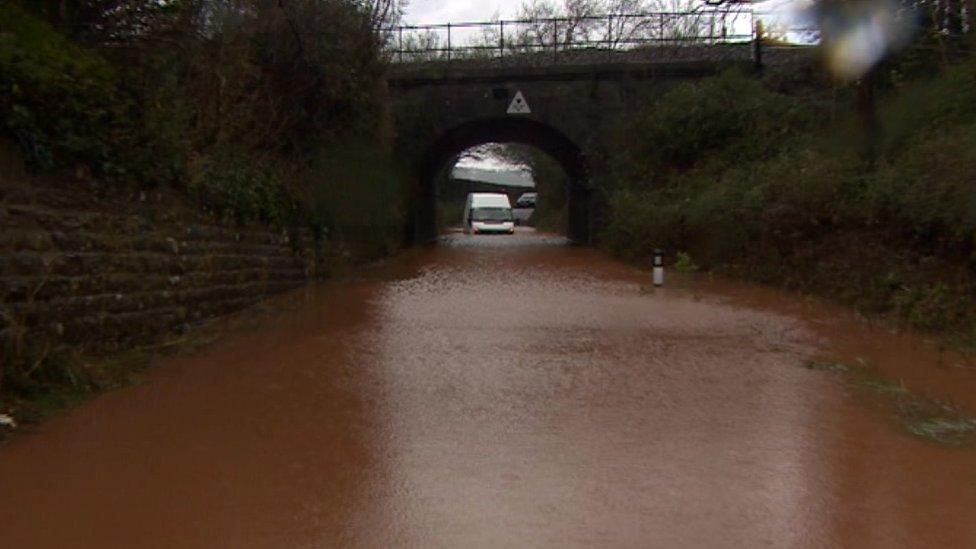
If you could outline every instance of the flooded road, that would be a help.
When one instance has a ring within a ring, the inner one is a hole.
[[[869,326],[841,309],[786,294],[722,281],[669,279],[669,286],[652,292],[646,274],[590,251],[525,232],[513,237],[451,236],[438,247],[414,250],[347,280],[319,284],[265,305],[259,321],[233,326],[219,343],[197,353],[164,360],[137,386],[106,394],[0,448],[0,548],[65,547],[566,547],[976,547],[976,452],[910,436],[885,406],[832,373],[802,367],[812,358],[869,363],[921,393],[945,396],[976,411],[976,368],[932,343]]]

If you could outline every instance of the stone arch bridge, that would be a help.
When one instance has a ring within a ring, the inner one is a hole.
[[[491,142],[514,142],[536,146],[560,163],[568,176],[568,237],[578,243],[590,243],[599,222],[599,209],[591,183],[593,174],[606,173],[608,153],[627,140],[626,127],[620,121],[678,82],[702,78],[735,67],[749,73],[804,65],[808,48],[762,51],[755,42],[681,47],[680,55],[662,59],[660,55],[612,57],[600,52],[575,57],[570,61],[545,54],[546,63],[515,63],[489,59],[469,59],[393,65],[387,79],[393,100],[397,152],[412,172],[412,237],[419,242],[436,240],[436,177],[450,159],[470,147]],[[518,93],[524,98],[529,109],[510,109]]]

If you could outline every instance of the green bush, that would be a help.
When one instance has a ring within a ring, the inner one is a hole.
[[[132,125],[134,103],[121,89],[116,71],[104,59],[69,42],[51,28],[10,3],[0,5],[0,129],[18,144],[30,164],[37,168],[71,167],[80,163],[91,166],[97,173],[112,176],[125,176],[129,168],[125,156],[139,137],[139,132]]]
[[[602,244],[615,253],[627,259],[635,260],[648,258],[655,248],[675,249],[683,241],[680,203],[673,203],[661,192],[630,190],[622,190],[612,194],[608,203],[609,213],[608,223],[601,238]]]
[[[677,271],[681,273],[693,273],[699,271],[699,267],[687,252],[678,252],[675,261],[674,266]]]
[[[760,123],[741,114],[759,117],[760,107],[730,105],[731,113],[709,120],[712,107],[725,101],[710,95],[738,80],[735,76],[702,81],[698,90],[691,84],[680,94],[666,96],[649,111],[659,118],[636,135],[640,150],[662,149],[648,166],[667,173],[667,177],[631,179],[610,195],[608,221],[600,241],[613,252],[645,264],[654,248],[686,251],[704,268],[727,270],[761,281],[826,293],[873,312],[890,313],[921,329],[976,333],[976,197],[976,112],[972,65],[952,69],[933,81],[923,81],[905,87],[883,103],[882,121],[912,121],[914,132],[892,122],[883,128],[893,134],[873,170],[850,145],[849,120],[824,128],[803,122],[802,108],[790,106],[791,101],[764,90],[754,93],[772,104],[773,120]],[[777,142],[763,153],[751,154],[732,129],[739,127],[767,136],[757,142]],[[696,154],[677,151],[665,143],[667,135]],[[914,109],[924,114],[908,116],[920,96],[931,102]]]
[[[189,192],[204,204],[222,215],[231,215],[242,223],[257,221],[279,225],[293,224],[300,220],[302,209],[283,184],[280,176],[272,166],[259,164],[231,153],[201,162],[198,171],[191,180],[189,186]]]
[[[642,189],[633,189],[613,194],[610,201],[610,222],[602,240],[624,256],[648,257],[654,248],[686,249],[705,267],[720,265],[751,253],[751,249],[760,246],[768,253],[786,252],[793,241],[823,233],[838,224],[837,207],[841,203],[845,209],[856,208],[858,193],[853,168],[842,160],[827,157],[817,151],[799,146],[764,162],[745,163],[718,174],[689,172],[680,177],[673,177],[669,185]]]
[[[800,103],[786,96],[769,91],[757,80],[735,72],[728,72],[719,76],[680,84],[666,93],[640,115],[635,132],[639,137],[629,151],[629,159],[643,176],[655,176],[675,169],[682,170],[687,169],[700,160],[704,153],[734,146],[739,160],[763,157],[776,150],[776,145],[798,127],[808,124],[812,117],[809,108],[803,108]]]
[[[916,141],[928,139],[933,131],[937,132],[949,126],[976,121],[976,59],[970,59],[948,69],[932,78],[907,83],[899,87],[882,102],[881,117],[884,138],[883,149],[887,155],[896,155]]]
[[[358,3],[342,0],[280,4],[246,0],[249,11],[230,6],[183,3],[161,6],[154,14],[115,13],[111,6],[94,5],[84,16],[109,18],[83,33],[94,46],[120,39],[130,49],[86,49],[65,38],[36,15],[10,3],[0,4],[0,132],[18,144],[32,167],[46,171],[88,166],[99,179],[175,184],[215,210],[244,222],[256,221],[284,225],[312,220],[339,235],[374,242],[367,247],[385,250],[403,224],[398,176],[389,161],[376,162],[375,150],[388,140],[390,131],[378,36],[370,23],[375,15]],[[320,155],[319,142],[345,140],[378,146],[342,145]],[[319,32],[326,25],[336,32]]]
[[[912,287],[901,287],[892,297],[893,305],[898,314],[912,325],[919,328],[930,330],[943,330],[958,325],[960,321],[966,320],[966,310],[971,310],[976,305],[971,298],[960,296],[950,287],[942,283],[935,283]]]
[[[348,141],[344,143],[333,143],[322,147],[313,159],[307,171],[307,179],[311,216],[330,240],[344,242],[356,247],[358,252],[367,257],[385,256],[404,243],[405,211],[405,195],[402,178],[397,166],[386,152],[367,142]]]
[[[890,160],[871,181],[869,196],[876,219],[914,245],[928,251],[967,260],[976,267],[976,163],[976,123],[971,122],[943,128],[939,133],[930,132]]]

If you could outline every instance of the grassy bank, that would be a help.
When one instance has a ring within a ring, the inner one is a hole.
[[[864,137],[853,114],[853,106],[847,101],[825,100],[830,94],[789,95],[769,90],[752,78],[731,74],[683,86],[666,95],[642,113],[634,128],[635,142],[617,157],[619,185],[611,189],[609,223],[601,237],[604,246],[624,258],[645,261],[655,247],[686,253],[701,267],[792,289],[831,296],[871,314],[888,316],[914,328],[941,333],[963,347],[976,348],[976,148],[976,63],[967,60],[929,77],[886,88],[879,106],[880,137],[872,143]]]

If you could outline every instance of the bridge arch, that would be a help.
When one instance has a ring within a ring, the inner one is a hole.
[[[469,148],[488,143],[518,143],[532,146],[549,155],[561,165],[567,177],[568,237],[576,243],[589,243],[589,170],[587,160],[580,147],[563,133],[550,125],[531,118],[515,116],[501,116],[475,119],[465,122],[442,133],[423,153],[419,166],[419,182],[417,212],[417,228],[421,239],[431,240],[437,237],[436,208],[436,177],[450,160]]]

